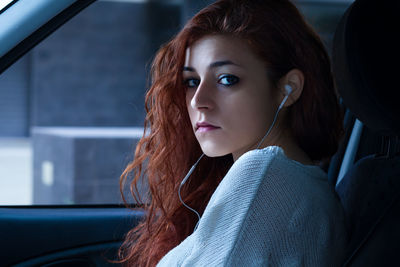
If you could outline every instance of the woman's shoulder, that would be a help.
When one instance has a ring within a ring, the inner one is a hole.
[[[333,190],[330,186],[327,179],[327,175],[319,166],[311,165],[304,165],[288,158],[281,147],[275,146],[267,146],[269,147],[249,151],[242,155],[232,166],[217,188],[212,197],[211,202],[226,198],[240,194],[241,199],[253,199],[256,195],[266,191],[272,195],[279,191],[279,194],[290,194],[303,195],[307,192],[306,198],[314,197],[315,193],[318,195],[330,197]]]
[[[232,254],[231,261],[236,263],[250,259],[249,255],[257,255],[261,250],[260,261],[268,256],[274,265],[288,265],[284,260],[293,260],[306,263],[311,266],[321,265],[316,262],[331,262],[335,256],[341,257],[340,250],[346,237],[346,232],[344,226],[344,215],[340,204],[328,182],[326,173],[317,166],[307,166],[287,158],[283,151],[280,147],[268,147],[263,149],[250,151],[244,154],[236,161],[215,192],[211,199],[204,215],[204,219],[208,219],[213,225],[222,222],[218,230],[232,232]],[[204,229],[202,236],[218,233],[201,224],[200,229]],[[224,241],[229,238],[225,234]],[[332,250],[338,251],[332,254]]]
[[[326,206],[330,201],[335,205],[339,203],[333,186],[329,183],[327,173],[322,170],[318,165],[305,165],[286,156],[285,151],[280,147],[276,146],[272,146],[261,150],[255,150],[248,154],[248,160],[251,161],[251,158],[258,157],[262,157],[262,155],[269,155],[264,157],[268,166],[263,171],[263,179],[267,189],[268,190],[276,188],[284,188],[285,192],[295,194],[302,198],[308,199],[313,202],[320,199]]]
[[[319,179],[327,181],[327,175],[318,165],[306,165],[292,159],[287,156],[282,148],[278,146],[268,146],[267,148],[251,150],[242,155],[232,166],[230,172],[253,172],[263,174],[260,176],[279,174],[281,178],[285,178],[287,176],[296,176],[298,180],[307,179]]]
[[[235,163],[222,182],[222,186],[226,186],[226,192],[236,193],[244,192],[243,197],[250,196],[253,200],[258,199],[262,201],[273,201],[279,199],[279,205],[288,206],[293,205],[297,206],[301,205],[315,211],[316,209],[320,210],[327,209],[334,213],[341,213],[341,206],[334,189],[328,180],[327,175],[319,166],[313,165],[305,165],[289,158],[285,154],[283,148],[276,146],[270,146],[263,149],[252,150],[242,155]],[[234,191],[230,190],[235,187]]]
[[[282,244],[282,248],[271,247],[267,249],[276,256],[275,259],[283,259],[287,252],[283,249],[293,245],[300,252],[297,256],[310,263],[319,261],[309,255],[310,251],[319,251],[326,259],[334,260],[328,256],[333,255],[329,250],[339,250],[333,254],[341,257],[340,246],[345,245],[346,233],[343,210],[333,187],[329,184],[326,173],[318,166],[304,165],[287,157],[281,147],[274,146],[259,150],[254,150],[243,155],[243,163],[257,161],[264,162],[260,166],[261,173],[259,183],[246,212],[247,216],[243,224],[246,231],[255,233],[254,237],[259,236],[261,241],[271,239],[271,243]],[[258,230],[261,226],[252,222],[261,222],[269,227]],[[286,243],[289,239],[292,244]],[[308,240],[312,237],[313,241]]]

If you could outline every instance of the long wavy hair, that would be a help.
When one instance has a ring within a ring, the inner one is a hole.
[[[146,108],[147,114],[144,125],[145,132],[136,147],[134,160],[128,165],[121,177],[121,192],[128,183],[130,191],[137,203],[142,204],[146,212],[145,219],[127,233],[125,240],[119,251],[121,262],[128,265],[141,266],[155,266],[164,255],[182,241],[193,231],[198,217],[179,202],[178,189],[183,178],[202,152],[193,132],[187,110],[182,73],[186,48],[205,35],[220,34],[234,36],[246,40],[254,52],[267,63],[267,75],[276,89],[280,79],[290,70],[296,68],[302,71],[305,77],[303,92],[298,101],[288,108],[288,119],[291,130],[298,144],[312,160],[317,161],[329,158],[337,151],[339,139],[342,134],[342,118],[332,77],[329,58],[320,39],[289,0],[220,0],[199,11],[172,40],[160,48],[153,62],[151,70],[151,86],[146,96]],[[212,194],[233,163],[231,154],[221,157],[212,158],[204,157],[180,192],[184,202],[202,214]],[[147,183],[148,191],[144,202],[140,197],[138,185],[142,183]]]

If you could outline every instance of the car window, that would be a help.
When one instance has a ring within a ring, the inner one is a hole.
[[[182,25],[182,6],[186,1],[103,1],[95,2],[39,44],[3,73],[0,78],[0,205],[60,205],[83,204],[110,204],[121,203],[119,188],[119,178],[127,163],[132,159],[136,143],[142,135],[145,111],[143,106],[149,68],[152,58],[160,45],[170,39]],[[319,31],[329,49],[338,20],[351,1],[295,1],[306,18]],[[144,191],[146,184],[138,189]]]
[[[168,40],[178,29],[180,24],[179,5],[173,1],[97,1],[60,28],[3,73],[0,78],[0,205],[73,204],[101,204],[120,203],[119,178],[126,165],[132,158],[136,143],[143,133],[144,109],[144,99],[147,74],[152,57],[160,45]]]

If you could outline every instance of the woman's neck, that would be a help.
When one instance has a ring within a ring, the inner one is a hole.
[[[260,146],[260,148],[264,148],[268,146],[278,146],[282,148],[284,152],[287,157],[300,163],[304,165],[315,165],[315,164],[304,151],[300,147],[295,140],[295,139],[288,128],[285,130],[278,130],[279,128],[278,126],[275,130],[271,132],[269,136]],[[234,154],[233,156],[235,161],[244,153]],[[248,150],[256,149],[256,144],[255,146],[244,152],[250,151]]]

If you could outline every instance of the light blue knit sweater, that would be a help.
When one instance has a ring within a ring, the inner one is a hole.
[[[326,173],[317,166],[304,165],[286,157],[282,149],[277,146],[271,146],[263,149],[250,151],[242,155],[233,165],[214,192],[202,216],[197,229],[182,242],[163,257],[157,266],[162,267],[185,266],[189,267],[198,266],[214,267],[219,266],[337,266],[342,262],[346,243],[346,235],[343,211],[339,201],[336,197],[333,189],[328,182]]]

